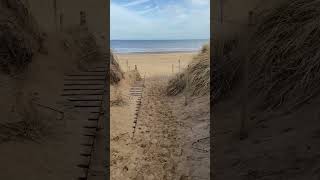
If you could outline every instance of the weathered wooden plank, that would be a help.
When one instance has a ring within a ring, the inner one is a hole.
[[[106,84],[102,83],[90,83],[86,82],[82,83],[78,82],[76,83],[64,83],[64,86],[99,86],[99,85],[103,86]]]
[[[87,98],[69,98],[66,100],[74,102],[92,102],[101,103],[102,99],[96,98],[89,99]]]
[[[103,77],[106,75],[104,73],[98,74],[100,73],[93,73],[95,74],[82,72],[78,74],[65,74],[66,77]]]
[[[70,78],[65,78],[64,81],[83,81],[87,82],[98,81],[104,81],[107,79],[103,78],[96,78],[88,79],[80,78],[82,79],[78,78],[76,79]]]
[[[66,88],[62,90],[65,91],[103,91],[103,90],[102,86],[101,88],[93,88],[83,87],[81,88]]]
[[[82,96],[80,95],[87,96],[102,96],[103,94],[103,92],[99,92],[95,93],[65,93],[61,95],[64,96]]]

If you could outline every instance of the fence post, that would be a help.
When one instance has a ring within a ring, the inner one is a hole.
[[[64,16],[64,15],[62,12],[60,15],[60,31],[63,31],[64,27],[63,26],[64,21],[63,23],[64,18],[63,20]]]
[[[247,53],[245,58],[244,61],[243,75],[244,83],[242,106],[241,118],[240,137],[240,139],[244,139],[248,137],[247,127],[246,126],[246,122],[248,122],[249,116],[248,104],[249,98],[249,62],[249,49],[250,36],[250,32],[248,33],[249,37],[248,37],[247,41],[246,53]],[[249,32],[253,24],[253,13],[251,10],[248,15],[248,30]]]
[[[145,71],[144,76],[143,82],[144,80],[143,84],[143,87],[145,87],[145,81],[146,77],[146,73]]]
[[[190,85],[189,80],[190,80],[189,77],[189,73],[187,72],[185,72],[186,83],[185,88],[185,94],[184,92],[185,100],[185,106],[188,105],[189,98],[189,94],[188,93],[190,89],[189,88]],[[189,64],[187,70],[188,72],[189,69]]]
[[[85,26],[87,22],[86,21],[86,13],[84,11],[80,11],[80,24],[81,26]]]
[[[224,45],[223,38],[223,21],[224,17],[223,6],[223,0],[218,0],[218,4],[217,21],[217,36],[220,36],[216,39],[217,41],[217,48],[215,48],[215,54],[216,58],[223,58]]]
[[[174,74],[174,64],[172,64],[172,74]]]
[[[179,73],[181,73],[181,60],[180,62],[181,56],[179,59]]]
[[[126,60],[127,68],[127,73],[129,70],[128,59]]]
[[[53,4],[54,14],[54,22],[55,30],[58,31],[57,15],[57,0],[53,0]]]

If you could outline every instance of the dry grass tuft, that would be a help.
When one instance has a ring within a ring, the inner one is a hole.
[[[232,90],[239,79],[240,75],[241,75],[239,71],[241,67],[242,58],[244,53],[240,46],[240,41],[238,37],[233,37],[223,41],[223,52],[222,57],[219,57],[215,54],[212,61],[213,65],[213,70],[212,68],[213,74],[213,86],[211,89],[213,95],[212,99],[217,102],[227,95]],[[217,42],[216,45],[217,46]]]
[[[306,101],[318,93],[320,89],[319,83],[320,77],[320,10],[320,1],[316,0],[291,0],[282,5],[271,13],[267,14],[263,20],[259,23],[256,31],[253,37],[253,43],[252,53],[250,57],[251,90],[262,98],[262,107],[266,108],[291,107],[295,107]]]
[[[249,93],[252,99],[260,109],[265,110],[280,109],[285,108],[289,110],[302,104],[317,94],[320,90],[318,83],[320,79],[320,41],[318,37],[320,36],[320,1],[316,0],[292,0],[281,4],[278,8],[260,15],[259,20],[254,28],[254,32],[250,35],[250,39],[249,43],[245,37],[249,35],[246,31],[241,34],[242,38],[237,38],[224,42],[224,50],[222,59],[213,59],[214,64],[213,75],[214,87],[212,88],[215,100],[217,100],[231,90],[236,86],[242,87],[243,62],[245,58],[249,57]],[[249,49],[243,49],[244,44],[249,44]]]
[[[179,74],[174,78],[170,80],[168,85],[167,88],[167,94],[170,95],[176,95],[186,90],[192,95],[204,95],[209,94],[210,90],[210,47],[209,45],[205,45],[201,50],[198,55],[194,57],[193,61],[188,65],[188,67],[183,73]]]
[[[0,67],[3,72],[10,74],[18,72],[24,70],[27,65],[32,61],[33,56],[35,52],[40,50],[42,39],[39,30],[38,26],[23,2],[20,0],[0,0]]]
[[[111,84],[116,84],[122,79],[123,79],[124,76],[120,66],[118,62],[118,60],[116,56],[110,51],[110,80]]]
[[[186,86],[186,84],[185,73],[181,73],[177,74],[175,78],[171,79],[168,84],[166,92],[168,92],[165,94],[173,96],[180,94],[178,93],[182,93]]]
[[[193,95],[205,95],[209,93],[210,93],[210,47],[207,45],[203,47],[201,51],[194,59],[189,65],[189,66],[186,70],[186,74],[187,84],[189,84],[189,89],[188,89],[191,93]]]
[[[126,102],[121,91],[120,91],[118,87],[115,87],[115,91],[113,96],[111,100],[110,101],[110,105],[113,106],[122,106],[126,104]]]

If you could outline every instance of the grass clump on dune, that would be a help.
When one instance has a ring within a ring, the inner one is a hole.
[[[263,107],[274,108],[283,106],[294,107],[304,102],[319,92],[320,88],[319,84],[320,76],[320,10],[320,1],[316,0],[291,0],[283,4],[272,12],[266,15],[264,19],[258,24],[257,29],[253,37],[254,43],[254,47],[250,56],[251,91],[262,97]]]
[[[208,45],[204,45],[201,50],[194,58],[185,71],[179,74],[174,78],[170,80],[168,85],[167,88],[167,94],[170,95],[176,95],[184,91],[188,91],[191,95],[204,95],[209,94],[210,90],[210,46]]]
[[[186,85],[185,73],[180,73],[175,76],[177,77],[175,77],[169,81],[166,92],[167,92],[167,95],[174,96],[180,94],[185,89]]]
[[[286,1],[276,8],[266,14],[261,14],[254,26],[252,35],[244,31],[234,42],[225,41],[223,55],[222,59],[214,59],[213,79],[214,83],[213,91],[214,99],[228,93],[225,92],[239,90],[243,85],[243,70],[245,57],[249,59],[249,92],[251,100],[255,101],[255,105],[262,110],[270,110],[278,108],[283,108],[290,109],[302,104],[317,94],[320,90],[318,83],[320,79],[320,42],[319,38],[320,34],[320,1],[316,0],[293,0]],[[245,38],[239,38],[249,36],[249,41]],[[243,48],[248,45],[248,49]]]
[[[123,77],[123,73],[121,69],[117,59],[115,55],[110,51],[110,83],[113,84],[117,84]]]
[[[38,26],[34,19],[25,5],[21,0],[0,0],[0,67],[2,71],[8,74],[13,74],[18,72],[24,70],[31,61],[35,53],[40,50],[42,39]]]

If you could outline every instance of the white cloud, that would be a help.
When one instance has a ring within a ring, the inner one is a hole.
[[[195,5],[209,5],[210,1],[211,0],[191,0],[191,3]]]
[[[153,11],[158,10],[158,9],[157,5],[156,7],[151,7],[143,9],[145,10],[138,11],[139,14],[143,15],[150,12],[155,12]]]
[[[189,9],[183,6],[171,4],[162,8],[158,7],[152,7],[138,11],[129,9],[113,3],[111,3],[111,39],[193,39],[208,38],[210,33],[210,13],[209,8],[193,8]]]
[[[151,0],[137,0],[130,2],[122,6],[126,7],[133,6],[134,6],[149,2]]]
[[[135,12],[123,7],[116,4],[111,3],[110,10],[110,31],[111,39],[129,39],[129,38],[133,39],[136,37],[140,37],[144,32],[149,30],[146,29],[150,24],[149,20]]]
[[[175,20],[176,17],[185,17],[188,13],[187,14],[188,9],[179,5],[170,4],[172,5],[168,5],[159,11],[159,13],[162,17],[167,18],[171,20]]]

